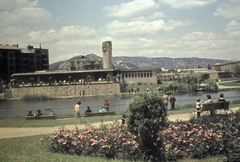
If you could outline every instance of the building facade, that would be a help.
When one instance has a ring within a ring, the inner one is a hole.
[[[212,65],[212,70],[215,71],[224,71],[233,72],[234,71],[234,67],[238,64],[240,63],[240,61],[235,61],[237,60],[233,61],[229,61],[224,63],[219,63]]]
[[[26,49],[22,49],[17,46],[19,45],[4,45],[0,44],[0,75],[1,79],[5,81],[7,84],[11,79],[11,75],[15,73],[20,73],[33,72],[43,70],[48,70],[49,68],[49,53],[48,49],[42,49],[41,46],[39,48],[35,48],[32,46],[28,45]]]

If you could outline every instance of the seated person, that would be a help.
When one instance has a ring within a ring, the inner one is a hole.
[[[206,95],[207,99],[208,100],[203,102],[205,103],[210,103],[215,102],[211,99],[211,95]],[[210,110],[210,116],[213,116],[215,114],[215,110]]]
[[[223,93],[220,93],[220,97],[218,101],[225,101]]]
[[[34,116],[34,115],[31,110],[30,110],[27,115],[28,116]]]
[[[225,99],[224,100],[224,96],[223,93],[220,93],[220,97],[218,101],[223,101],[224,103],[224,110],[229,110],[229,106]]]
[[[40,109],[38,109],[37,112],[38,113],[34,116],[39,117],[42,115],[44,114],[42,114]]]
[[[50,115],[56,115],[54,111],[51,111]]]
[[[215,102],[211,99],[211,95],[206,95],[207,99],[208,100],[203,103],[208,103]]]
[[[92,111],[88,105],[87,107],[87,111],[86,109],[85,113],[92,112]]]
[[[105,106],[102,106],[102,109],[98,111],[101,112],[107,112],[107,108],[106,110]]]

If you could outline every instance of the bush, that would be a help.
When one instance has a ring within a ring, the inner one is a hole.
[[[118,158],[127,160],[135,160],[139,159],[140,153],[139,146],[136,140],[136,136],[128,131],[126,127],[121,125],[118,121],[107,125],[103,124],[97,129],[91,126],[87,126],[85,131],[81,134],[77,128],[77,126],[75,130],[68,130],[63,127],[59,128],[60,129],[48,138],[51,142],[51,151],[59,153],[76,154],[76,155],[91,156],[103,157],[107,158],[112,159]]]
[[[129,131],[134,134],[135,134],[137,142],[139,145],[140,150],[143,156],[144,161],[165,161],[166,159],[165,153],[165,148],[164,144],[165,140],[161,133],[167,124],[166,115],[167,117],[167,112],[163,104],[162,99],[158,95],[154,94],[146,95],[148,94],[140,94],[134,98],[129,104],[126,114],[127,118],[127,123],[129,126]]]
[[[167,142],[166,147],[171,154],[167,156],[177,159],[183,157],[188,157],[201,159],[206,157],[206,156],[227,155],[230,153],[234,146],[234,143],[231,141],[239,141],[240,137],[240,133],[239,131],[240,125],[238,122],[240,118],[240,110],[239,112],[228,114],[224,113],[213,117],[204,116],[201,118],[194,118],[196,117],[191,118],[189,122],[177,122],[169,124],[168,128],[163,131],[164,136]],[[173,151],[176,154],[172,154]]]

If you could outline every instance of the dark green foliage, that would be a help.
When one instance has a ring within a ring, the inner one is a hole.
[[[45,95],[41,95],[36,94],[32,95],[26,95],[22,97],[22,100],[27,101],[43,101],[53,99],[50,97]]]
[[[236,143],[232,143],[233,147],[231,150],[230,149],[227,155],[227,159],[226,162],[239,162],[240,158],[240,146],[239,141],[237,141],[239,142],[235,141]],[[236,144],[237,142],[239,144]]]
[[[140,94],[133,99],[129,104],[127,111],[127,123],[130,129],[130,132],[134,133],[137,137],[137,142],[139,143],[139,147],[142,153],[144,161],[166,161],[165,150],[165,145],[163,144],[165,141],[161,133],[167,124],[167,112],[163,104],[161,97],[155,94],[149,94],[151,95],[144,94]]]

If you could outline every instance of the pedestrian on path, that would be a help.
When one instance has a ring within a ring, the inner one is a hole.
[[[74,112],[75,118],[79,118],[80,116],[80,109],[81,101],[80,101],[76,103],[74,107]]]
[[[175,103],[176,99],[173,94],[171,94],[170,101],[171,106],[170,110],[175,110]]]

